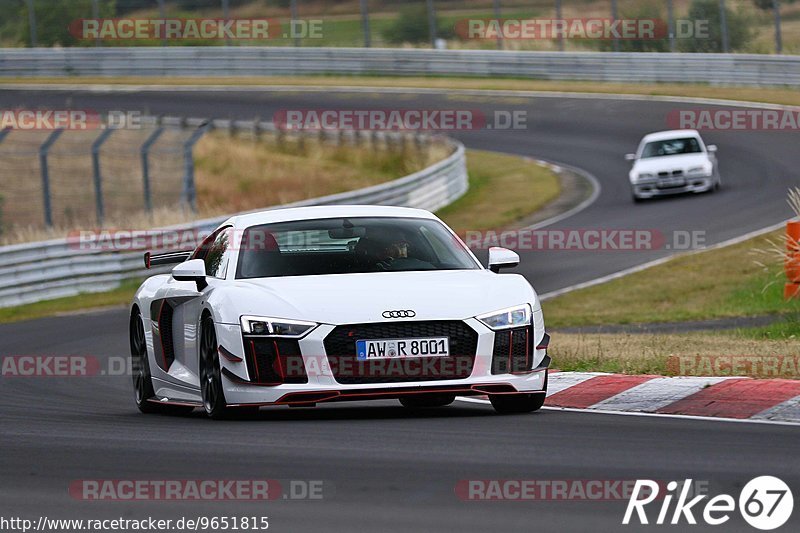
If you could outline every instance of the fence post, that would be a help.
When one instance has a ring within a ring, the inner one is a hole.
[[[780,0],[772,0],[772,4],[774,13],[775,27],[775,31],[776,53],[781,55],[782,51],[782,38],[781,21],[781,17],[780,8],[781,10]]]
[[[668,24],[669,42],[670,52],[676,52],[676,47],[675,22],[673,0],[667,0]]]
[[[618,15],[617,0],[611,0],[611,13],[612,23],[618,20]],[[613,48],[614,52],[620,52],[620,45],[619,38],[615,35],[613,38]]]
[[[149,136],[142,145],[140,151],[142,170],[145,209],[148,213],[152,212],[152,202],[150,182],[148,154],[151,147],[154,144],[164,131],[164,127],[159,126]]]
[[[224,21],[227,22],[229,18],[229,0],[220,0],[222,1],[222,5],[223,17]],[[231,42],[230,37],[229,38],[226,34],[226,46],[230,46]]]
[[[360,0],[361,15],[362,19],[362,24],[364,39],[364,48],[370,48],[371,44],[371,39],[369,19],[368,6],[368,0]]]
[[[719,0],[720,22],[721,39],[722,53],[729,53],[729,40],[727,20],[727,12],[725,2],[725,0]]]
[[[158,0],[159,14],[160,19],[163,21],[166,17],[165,4],[165,0]],[[163,28],[165,26],[161,26],[162,39],[161,43],[162,47],[167,45],[166,33]]]
[[[50,149],[64,131],[63,129],[56,129],[51,133],[40,147],[39,152],[39,158],[41,175],[45,225],[49,228],[53,226],[52,215],[51,197],[50,192],[50,182],[47,156]]]
[[[297,0],[290,0],[290,14],[291,18],[290,27],[290,34],[295,33],[296,23],[295,21],[298,20],[297,4]],[[297,33],[294,37],[294,46],[299,48],[300,44],[300,37]]]
[[[556,6],[555,4],[556,12],[556,20],[560,22],[562,19],[562,4],[561,0],[556,0]],[[558,32],[558,50],[562,52],[564,51],[564,39],[563,32]]]
[[[92,155],[93,173],[95,192],[96,213],[98,225],[102,226],[104,222],[104,203],[102,185],[102,179],[99,159],[101,146],[111,135],[114,131],[114,128],[106,128],[92,144],[91,151]]]
[[[494,17],[500,25],[501,11],[500,0],[493,0],[493,9]],[[502,30],[497,35],[497,49],[504,49],[503,41]]]
[[[31,47],[36,47],[38,46],[36,17],[34,7],[34,0],[26,0],[27,7],[28,13],[29,29],[30,33]]]
[[[427,0],[427,5],[429,28],[429,34],[431,42],[431,47],[435,49],[436,48],[437,32],[437,28],[435,8],[433,0]]]
[[[92,16],[95,20],[99,19],[100,15],[99,14],[99,9],[98,0],[92,0]],[[95,47],[100,47],[101,45],[101,40],[98,36],[95,40]]]
[[[194,212],[196,212],[196,191],[194,177],[194,171],[193,150],[194,146],[200,139],[212,126],[211,122],[207,121],[195,130],[183,145],[184,156],[183,200],[190,208]],[[258,122],[256,121],[254,128],[258,129]]]

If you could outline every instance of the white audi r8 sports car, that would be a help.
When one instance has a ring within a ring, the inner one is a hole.
[[[722,185],[715,154],[717,150],[716,145],[706,145],[697,130],[672,130],[648,134],[641,141],[636,153],[626,154],[626,160],[635,162],[628,174],[634,201],[661,196],[687,192],[699,193],[718,189]]]
[[[545,333],[541,307],[536,292],[521,275],[499,272],[520,262],[516,253],[498,247],[490,250],[488,268],[484,268],[451,229],[430,212],[416,209],[379,206],[335,206],[280,209],[236,216],[223,223],[193,251],[144,256],[148,267],[178,262],[170,274],[155,275],[144,282],[133,299],[130,317],[130,340],[136,404],[142,412],[186,412],[201,406],[212,419],[269,405],[312,406],[320,402],[393,398],[410,408],[445,406],[458,396],[487,395],[498,413],[532,412],[543,405],[547,384],[549,336]]]

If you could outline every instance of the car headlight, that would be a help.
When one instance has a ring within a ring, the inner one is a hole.
[[[499,330],[523,326],[531,324],[531,308],[529,304],[512,307],[500,310],[477,316],[476,318],[492,330]]]
[[[260,335],[287,338],[301,338],[317,327],[318,323],[267,317],[249,316],[245,316],[240,317],[240,322],[243,333],[254,335]]]
[[[639,173],[637,177],[639,180],[646,179],[651,179],[655,177],[655,173],[644,172],[643,173]]]
[[[698,166],[700,167],[695,167],[688,169],[687,174],[692,175],[705,175],[710,173],[710,169],[702,166]]]

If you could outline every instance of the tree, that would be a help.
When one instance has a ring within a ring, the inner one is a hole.
[[[387,42],[395,44],[410,43],[420,43],[430,41],[427,7],[423,4],[417,4],[402,8],[399,13],[398,17],[382,32],[384,38]],[[453,33],[450,28],[445,27],[440,19],[437,17],[436,23],[437,31],[437,37],[443,38],[447,38],[451,37]]]
[[[620,51],[627,52],[665,52],[669,50],[669,40],[666,17],[662,11],[660,0],[638,2],[634,8],[625,10],[619,15],[619,19],[624,20],[651,20],[661,22],[661,25],[656,27],[655,32],[656,39],[645,39],[641,40],[625,39],[620,39],[619,42]],[[613,40],[603,40],[599,42],[598,48],[603,51],[609,51],[613,49]]]
[[[758,8],[762,10],[771,10],[773,7],[773,0],[753,0],[754,5]],[[781,3],[784,4],[792,3],[796,0],[781,0]]]
[[[71,0],[67,1],[55,0],[34,0],[34,11],[36,19],[37,41],[38,46],[71,46],[89,43],[80,40],[70,32],[70,24],[76,20],[93,18],[92,0]],[[19,18],[21,29],[21,42],[30,43],[30,28],[27,23],[28,17],[27,6],[19,8]],[[115,0],[99,0],[99,17],[108,18],[115,16]]]
[[[706,35],[697,35],[689,38],[679,39],[680,50],[686,52],[717,53],[722,52],[720,9],[720,4],[718,0],[693,0],[688,13],[688,20],[708,22],[708,31]],[[752,37],[749,21],[744,15],[726,6],[725,10],[728,30],[728,39],[730,50],[742,49]]]

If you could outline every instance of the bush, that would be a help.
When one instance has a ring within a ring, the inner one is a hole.
[[[417,4],[402,8],[397,18],[382,32],[384,39],[388,42],[393,44],[412,43],[421,43],[430,41],[429,23],[427,7],[425,4]],[[445,27],[441,20],[437,17],[436,21],[437,33],[437,37],[442,38],[451,38],[453,33],[450,28]]]
[[[719,0],[692,0],[687,19],[692,20],[708,20],[708,36],[683,39],[679,40],[680,51],[689,52],[717,53],[722,52],[721,24],[719,4]],[[726,7],[725,11],[728,29],[729,50],[733,51],[743,48],[752,37],[747,17]]]

